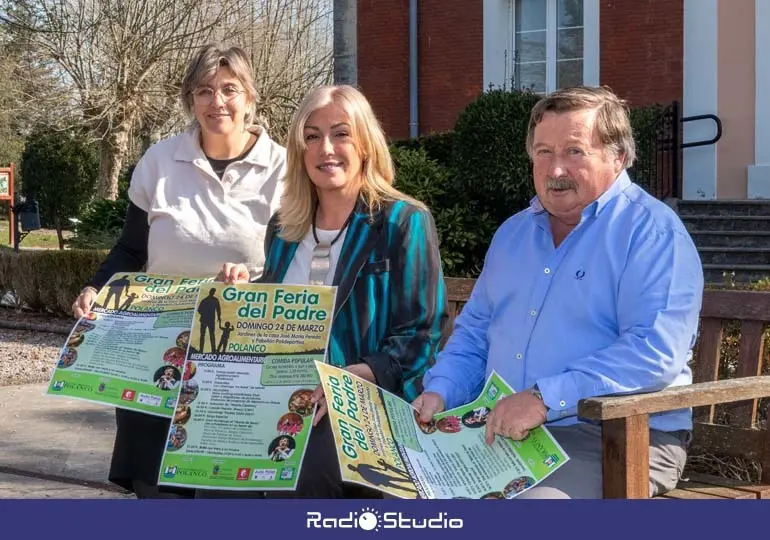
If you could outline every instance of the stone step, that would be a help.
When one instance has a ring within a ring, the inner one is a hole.
[[[697,214],[698,215],[683,216],[682,219],[689,232],[700,231],[723,231],[727,230],[734,231],[770,231],[770,216],[716,216]]]
[[[762,215],[770,217],[770,200],[729,200],[725,201],[677,201],[677,211],[680,216],[705,215],[737,215],[760,216]]]
[[[716,284],[717,283],[728,283],[732,281],[739,283],[748,283],[770,278],[770,265],[734,265],[712,264],[703,264],[704,279],[706,283]]]
[[[757,248],[770,247],[770,231],[740,231],[719,230],[715,231],[691,231],[690,234],[697,247],[724,247],[747,248]]]
[[[770,266],[770,247],[756,248],[728,247],[699,247],[698,250],[701,256],[702,264],[733,265],[761,265]]]

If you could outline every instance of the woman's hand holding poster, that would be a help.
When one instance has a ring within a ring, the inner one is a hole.
[[[90,312],[76,323],[60,353],[47,390],[47,394],[81,399],[168,418],[172,416],[184,376],[183,367],[196,302],[201,284],[211,282],[214,278],[193,278],[137,273],[121,273],[113,276],[99,293]]]

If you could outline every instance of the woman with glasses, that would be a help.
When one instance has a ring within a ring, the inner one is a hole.
[[[73,304],[73,316],[81,318],[90,308],[99,290],[115,272],[139,271],[145,267],[148,273],[190,276],[215,276],[224,259],[240,262],[251,277],[259,276],[264,264],[263,246],[268,221],[278,208],[285,169],[285,149],[274,142],[263,128],[253,125],[257,95],[250,59],[242,49],[207,45],[189,63],[181,88],[181,103],[192,120],[192,126],[183,133],[161,141],[149,148],[136,165],[128,192],[130,202],[122,234],[93,278]],[[148,415],[118,409],[116,438],[109,477],[111,481],[135,493],[140,498],[192,497],[192,490],[157,488],[158,473],[170,421]]]
[[[292,122],[287,141],[287,173],[280,211],[272,218],[267,231],[265,271],[259,282],[338,286],[327,360],[410,401],[420,393],[421,378],[435,354],[447,316],[446,299],[437,236],[432,215],[425,206],[393,188],[394,171],[385,136],[366,98],[349,85],[318,88],[305,97]],[[333,435],[319,387],[313,397],[319,405],[296,492],[268,492],[266,497],[334,498],[381,498],[381,492],[342,482]],[[226,263],[219,277],[227,283],[249,281],[248,268],[241,264]]]

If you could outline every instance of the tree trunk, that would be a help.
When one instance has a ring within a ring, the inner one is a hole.
[[[54,221],[55,221],[55,226],[60,250],[64,250],[63,228],[62,219],[57,216]]]
[[[99,176],[97,196],[104,199],[116,200],[118,196],[118,183],[123,161],[128,151],[129,124],[126,122],[116,126],[104,135],[100,142],[100,159]]]
[[[140,137],[141,145],[141,154],[143,155],[146,151],[153,143],[151,135],[147,132],[143,132]]]
[[[140,136],[141,147],[140,148],[140,155],[143,155],[150,147],[161,139],[161,136],[157,129],[153,129],[151,130],[143,130]]]

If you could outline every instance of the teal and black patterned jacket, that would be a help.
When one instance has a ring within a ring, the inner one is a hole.
[[[422,392],[422,375],[433,363],[448,316],[446,293],[434,220],[430,213],[404,201],[387,202],[371,215],[364,201],[359,201],[345,237],[333,282],[338,287],[327,361],[338,367],[364,362],[371,368],[379,386],[410,401]],[[281,283],[299,244],[284,241],[277,234],[277,216],[273,216],[268,227],[265,243],[266,260],[263,274],[257,281],[265,283]]]

